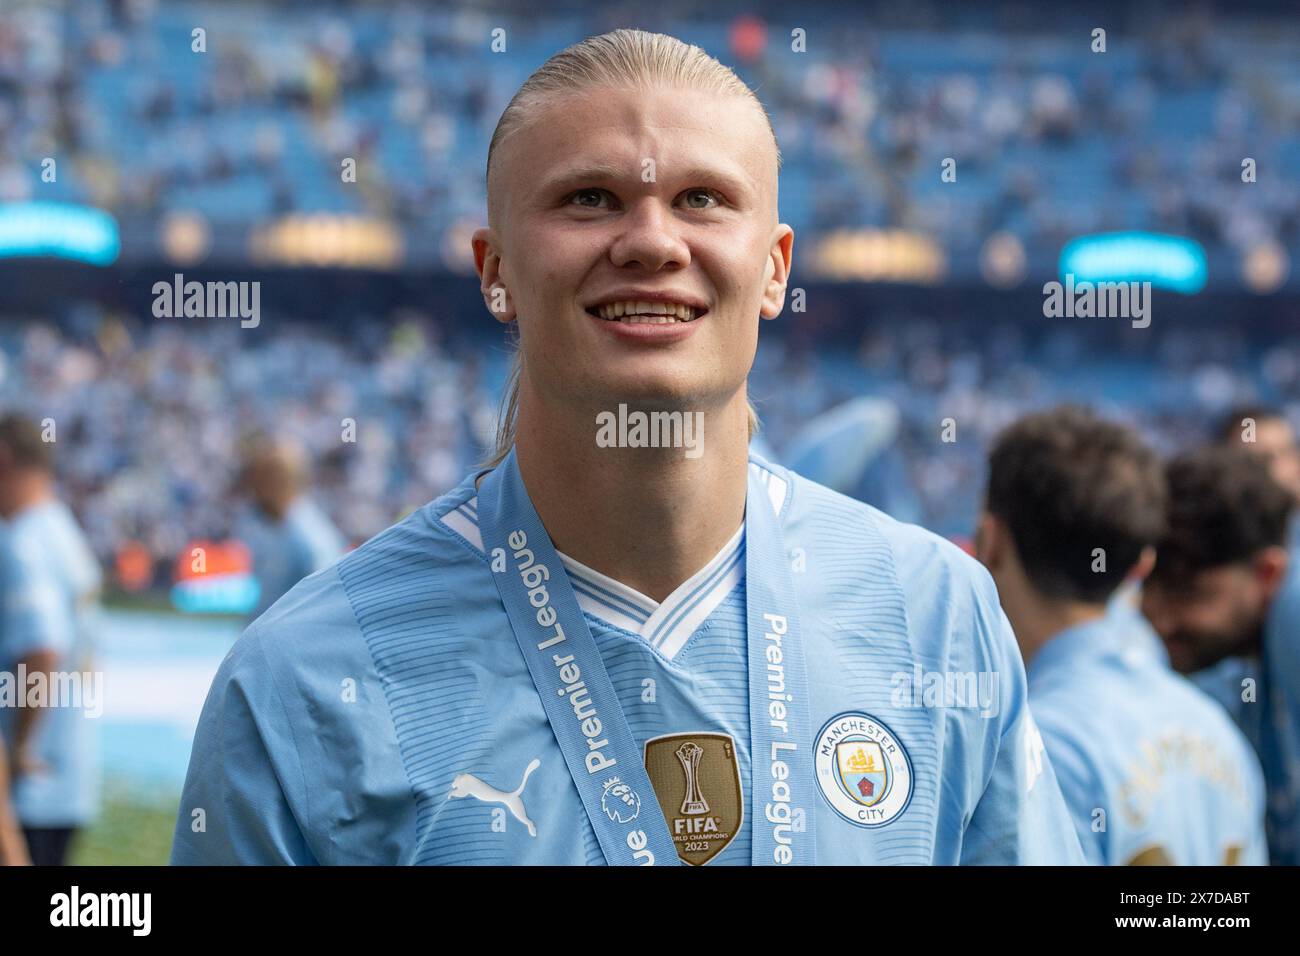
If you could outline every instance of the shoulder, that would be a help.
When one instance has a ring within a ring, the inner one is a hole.
[[[325,568],[303,578],[252,623],[239,641],[258,645],[275,672],[297,668],[300,661],[310,661],[313,667],[332,659],[341,665],[351,658],[368,658],[369,652],[360,632],[367,618],[388,607],[399,605],[416,609],[429,593],[454,590],[456,577],[471,574],[484,560],[437,520],[440,513],[450,507],[445,496],[418,509]]]
[[[1262,777],[1258,758],[1253,747],[1220,701],[1199,687],[1193,681],[1165,668],[1163,674],[1165,692],[1182,716],[1181,721],[1221,749],[1224,755],[1240,765],[1240,773],[1253,779]]]
[[[995,668],[1011,653],[1019,660],[1009,626],[1005,626],[996,588],[985,567],[953,543],[924,528],[895,519],[872,506],[841,494],[785,469],[773,469],[791,485],[783,526],[789,529],[789,538],[817,551],[824,565],[849,572],[844,576],[868,597],[886,579],[895,582],[905,605],[909,629],[922,650],[945,656],[943,646],[954,640],[968,647],[985,663]]]
[[[870,505],[844,495],[785,469],[765,464],[790,485],[787,521],[803,529],[809,527],[826,530],[837,545],[868,545],[878,541],[887,546],[900,579],[906,585],[914,581],[919,573],[928,586],[940,581],[973,588],[987,597],[997,597],[991,579],[981,564],[950,541],[920,526],[900,521]]]
[[[60,578],[59,571],[61,565],[59,554],[62,550],[62,539],[53,534],[48,522],[34,515],[21,515],[12,522],[0,537],[0,570],[5,586],[13,592],[25,594],[48,590],[57,591]]]

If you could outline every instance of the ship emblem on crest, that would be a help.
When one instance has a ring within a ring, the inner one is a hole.
[[[839,743],[836,748],[837,765],[841,784],[850,796],[867,807],[873,806],[881,801],[887,793],[889,782],[889,770],[879,742],[852,740]]]

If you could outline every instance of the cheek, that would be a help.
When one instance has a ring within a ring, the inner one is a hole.
[[[1201,597],[1196,599],[1184,599],[1170,604],[1166,609],[1169,619],[1175,630],[1189,630],[1195,632],[1209,632],[1221,630],[1232,611],[1231,604],[1222,600]]]
[[[751,235],[726,237],[719,235],[694,244],[693,259],[713,283],[718,292],[734,300],[742,297],[755,299],[759,297],[767,263],[767,249],[757,244]]]
[[[1267,603],[1262,587],[1252,585],[1243,595],[1239,602],[1237,620],[1243,622],[1247,622],[1261,615]]]
[[[572,295],[574,279],[585,274],[598,253],[589,239],[585,240],[564,229],[551,229],[536,226],[517,232],[510,250],[511,274],[525,291],[539,298],[561,294]]]

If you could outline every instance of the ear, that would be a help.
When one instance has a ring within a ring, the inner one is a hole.
[[[1266,599],[1271,600],[1280,588],[1288,570],[1288,554],[1286,549],[1280,546],[1271,546],[1257,553],[1251,560],[1251,569],[1255,579],[1260,586]]]
[[[1004,560],[1007,540],[1005,525],[997,518],[987,511],[982,511],[977,523],[975,535],[975,550],[977,559],[991,571]]]
[[[764,288],[760,311],[762,318],[775,319],[782,311],[792,261],[793,229],[788,225],[783,223],[778,226],[764,271]]]
[[[506,325],[516,319],[515,307],[501,273],[501,260],[497,250],[496,236],[490,228],[480,228],[474,232],[471,239],[476,271],[480,279],[480,290],[489,311],[496,320]]]
[[[1142,581],[1153,571],[1156,561],[1156,549],[1149,545],[1143,548],[1136,562],[1126,575],[1129,580]]]

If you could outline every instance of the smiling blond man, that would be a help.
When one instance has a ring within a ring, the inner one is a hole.
[[[754,419],[745,390],[761,323],[781,313],[792,260],[793,231],[777,217],[778,148],[763,106],[732,72],[700,50],[667,36],[622,30],[586,40],[554,56],[526,82],[502,115],[488,155],[488,225],[472,238],[484,299],[493,317],[518,329],[518,351],[493,458],[453,490],[295,588],[249,628],[219,672],[202,716],[179,817],[173,860],[182,863],[868,864],[1079,862],[1082,853],[1025,702],[1024,668],[988,575],[951,545],[748,454]],[[653,424],[620,429],[618,443],[597,438],[613,412]],[[686,415],[698,423],[699,455],[674,443]]]

